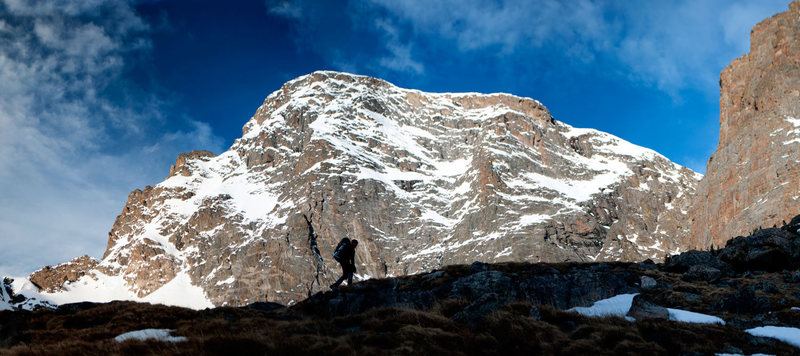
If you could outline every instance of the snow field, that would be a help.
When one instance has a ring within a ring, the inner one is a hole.
[[[206,296],[202,288],[191,284],[191,278],[184,272],[179,273],[176,277],[157,290],[142,298],[139,297],[127,287],[125,280],[120,276],[110,276],[94,271],[93,276],[87,275],[72,283],[65,285],[66,290],[53,293],[38,292],[37,288],[30,282],[25,279],[15,279],[14,286],[14,293],[23,295],[27,298],[34,298],[58,305],[88,301],[102,303],[118,300],[133,301],[182,307],[198,310],[214,306]],[[92,276],[97,277],[96,281]]]

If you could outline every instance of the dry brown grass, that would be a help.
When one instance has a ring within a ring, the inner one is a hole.
[[[0,355],[126,355],[130,354],[203,355],[265,354],[274,355],[316,354],[329,355],[426,355],[430,354],[475,355],[497,354],[512,355],[677,355],[689,353],[710,354],[722,352],[725,346],[733,346],[748,354],[760,352],[783,355],[799,354],[798,349],[778,342],[753,338],[732,326],[688,324],[662,320],[631,323],[621,318],[590,318],[544,305],[536,305],[541,315],[540,320],[530,316],[531,303],[516,301],[503,305],[493,312],[469,323],[456,322],[451,318],[470,304],[471,299],[440,297],[426,310],[381,307],[334,318],[325,309],[326,298],[337,296],[332,293],[317,301],[271,312],[225,307],[202,311],[128,302],[119,302],[58,311],[16,312],[0,312]],[[798,286],[783,283],[779,274],[759,276],[759,280],[741,277],[724,279],[719,284],[680,281],[680,275],[654,270],[636,271],[636,275],[646,275],[673,286],[642,291],[648,300],[663,306],[708,313],[708,306],[745,286],[754,285],[765,279],[776,282],[777,291],[757,290],[757,296],[767,296],[773,306],[783,301],[788,308],[771,314],[784,325],[797,325],[800,312],[788,310],[789,305],[800,305],[800,300],[792,294]],[[487,266],[508,275],[523,278],[533,275],[590,267],[593,265],[505,263]],[[398,285],[434,288],[473,273],[467,265],[445,267],[440,274],[420,281],[421,275],[398,278]],[[131,340],[121,343],[114,342],[113,337],[126,332],[149,328],[174,329],[173,335],[188,337],[188,342],[176,343]],[[355,294],[360,287],[381,287],[385,281],[367,281],[344,289]],[[626,263],[606,264],[610,270],[623,270],[637,267]],[[700,295],[697,301],[686,297],[686,292]],[[720,312],[715,314],[727,319],[734,316]]]
[[[726,326],[697,325],[665,321],[647,321],[632,323],[620,318],[590,318],[544,306],[537,306],[543,318],[537,320],[529,316],[530,304],[522,302],[511,303],[490,314],[475,326],[458,323],[444,315],[464,305],[464,300],[443,300],[432,310],[424,311],[396,308],[380,308],[344,317],[291,319],[287,313],[270,313],[221,307],[207,312],[132,303],[115,303],[66,315],[49,312],[27,313],[31,327],[12,348],[0,350],[1,355],[41,355],[156,354],[167,355],[190,354],[200,355],[267,354],[288,355],[301,354],[345,355],[427,354],[479,355],[490,354],[591,355],[673,355],[693,351],[705,354],[719,352],[728,344],[750,353],[769,351],[776,354],[792,354],[798,350],[782,344],[750,345],[742,331]],[[124,332],[147,328],[174,328],[173,335],[186,336],[190,341],[181,343],[130,340],[122,343],[113,342],[113,337]]]

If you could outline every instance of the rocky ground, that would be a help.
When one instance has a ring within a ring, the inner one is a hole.
[[[369,280],[336,290],[318,294],[289,308],[274,303],[258,303],[239,308],[225,307],[196,311],[188,309],[129,302],[69,304],[50,310],[0,312],[0,355],[132,353],[185,354],[291,353],[354,354],[475,354],[498,353],[523,354],[642,354],[665,355],[730,353],[741,354],[765,353],[779,355],[800,354],[800,349],[772,338],[756,337],[743,331],[749,328],[774,325],[800,328],[800,226],[800,215],[786,226],[755,231],[751,236],[733,238],[723,249],[712,251],[690,251],[670,258],[664,263],[583,263],[537,264],[518,263],[454,265],[429,273],[397,278]],[[638,293],[628,315],[637,319],[617,317],[587,317],[568,310],[573,307],[591,305],[596,301],[625,293]],[[171,335],[187,339],[177,342],[131,340],[116,342],[115,337],[127,332],[151,328],[172,330]],[[692,324],[667,319],[664,308],[674,308],[722,317],[726,324]]]

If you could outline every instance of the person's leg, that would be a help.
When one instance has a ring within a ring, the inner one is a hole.
[[[337,287],[345,280],[346,276],[344,273],[335,283],[331,285],[331,288],[335,288]]]
[[[342,275],[335,283],[330,286],[332,288],[337,288],[347,277],[348,269],[346,265],[344,264],[341,265],[342,269]]]
[[[347,274],[348,286],[352,285],[352,283],[355,267],[354,265],[350,265],[348,269]]]

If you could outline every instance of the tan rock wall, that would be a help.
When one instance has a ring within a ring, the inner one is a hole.
[[[30,275],[28,279],[42,290],[48,292],[56,292],[62,290],[65,283],[77,281],[81,277],[85,275],[89,271],[97,267],[98,261],[86,255],[85,255],[64,263],[60,264],[54,267],[46,266]]]
[[[800,205],[797,199],[800,194],[800,141],[792,141],[800,136],[793,118],[800,118],[800,3],[795,1],[790,4],[790,11],[776,15],[759,23],[752,31],[750,52],[732,62],[720,75],[720,140],[716,150],[708,162],[706,175],[700,182],[693,210],[690,239],[692,248],[706,248],[723,245],[727,239],[739,235],[746,235],[760,227],[770,227],[787,222],[800,211]]]

